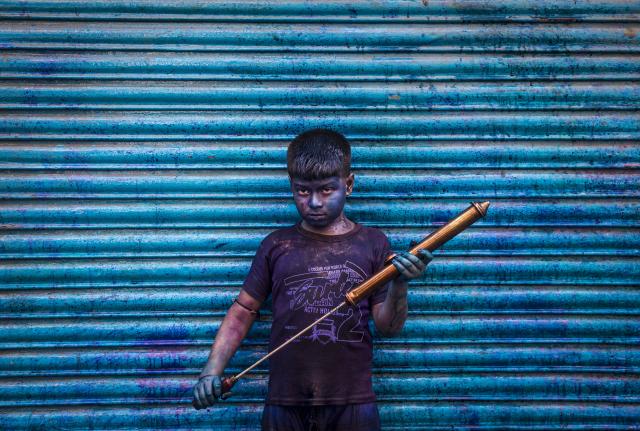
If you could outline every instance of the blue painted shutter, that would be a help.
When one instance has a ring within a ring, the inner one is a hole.
[[[376,340],[374,377],[384,429],[638,429],[640,418],[640,266],[639,31],[639,1],[427,1],[280,2],[14,1],[0,1],[0,199],[0,429],[257,429],[266,390],[265,367],[236,385],[234,398],[207,411],[191,410],[191,389],[224,314],[239,289],[260,240],[271,230],[292,224],[298,217],[289,195],[284,160],[287,142],[297,133],[314,126],[335,127],[353,141],[356,187],[347,209],[351,219],[382,228],[401,251],[476,201],[491,200],[489,216],[439,250],[424,280],[410,284],[410,316],[400,337]],[[265,353],[270,321],[257,322],[227,372],[242,370]]]

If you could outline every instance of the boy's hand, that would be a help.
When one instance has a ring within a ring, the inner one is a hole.
[[[429,262],[434,258],[430,251],[423,249],[418,252],[418,256],[415,256],[408,252],[398,252],[391,262],[401,274],[397,277],[402,281],[407,281],[422,276]]]
[[[217,375],[208,375],[200,377],[193,390],[193,406],[198,410],[208,407],[214,404],[217,400],[221,398],[222,392],[222,386],[221,377]]]

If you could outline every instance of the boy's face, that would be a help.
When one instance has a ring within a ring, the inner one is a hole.
[[[308,181],[295,177],[290,179],[291,187],[295,204],[300,215],[309,225],[320,228],[327,226],[340,216],[346,201],[346,197],[351,193],[354,182],[354,174],[352,173],[347,177],[334,176],[316,180]]]

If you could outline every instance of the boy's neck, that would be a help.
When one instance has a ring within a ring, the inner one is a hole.
[[[343,213],[328,225],[323,227],[314,227],[310,225],[304,220],[302,221],[301,226],[304,229],[315,233],[327,235],[338,235],[345,234],[349,232],[355,227],[355,223],[350,220]]]

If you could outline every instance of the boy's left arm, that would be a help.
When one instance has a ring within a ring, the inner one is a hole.
[[[407,252],[398,253],[390,262],[399,270],[400,275],[390,282],[386,298],[383,302],[373,305],[372,310],[372,314],[376,328],[381,335],[386,336],[393,336],[397,334],[402,330],[408,314],[407,293],[408,281],[422,276],[429,262],[433,259],[433,255],[426,249],[420,251],[417,257]]]

